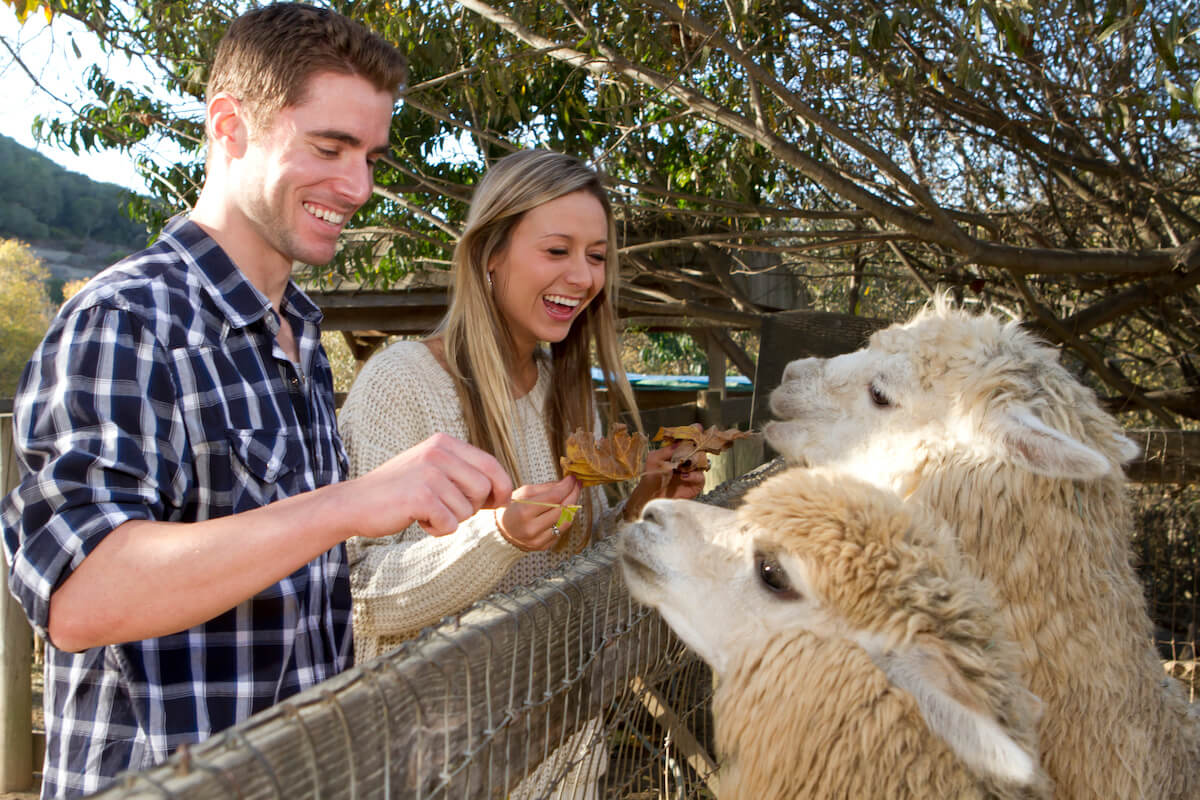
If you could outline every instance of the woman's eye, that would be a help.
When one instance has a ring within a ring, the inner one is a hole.
[[[891,405],[891,402],[889,398],[873,384],[869,388],[870,393],[870,397],[873,404],[879,407],[886,407]]]
[[[764,555],[757,555],[756,562],[759,579],[768,590],[786,599],[797,599],[800,595],[796,592],[781,565],[772,557]]]

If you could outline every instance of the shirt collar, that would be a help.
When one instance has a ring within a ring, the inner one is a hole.
[[[262,319],[271,309],[270,300],[246,278],[216,241],[198,225],[185,217],[179,216],[170,219],[159,237],[181,254],[194,273],[206,287],[214,302],[234,328],[246,327]],[[307,322],[319,325],[324,315],[307,295],[289,279],[284,292],[284,304],[289,311]]]

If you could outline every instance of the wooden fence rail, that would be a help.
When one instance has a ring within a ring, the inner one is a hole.
[[[19,791],[30,788],[34,781],[32,714],[32,684],[31,680],[32,634],[22,609],[8,589],[8,565],[5,559],[5,568],[0,579],[0,665],[0,792]],[[12,419],[11,414],[2,414],[0,418],[0,487],[5,495],[16,486],[18,475],[14,458]]]

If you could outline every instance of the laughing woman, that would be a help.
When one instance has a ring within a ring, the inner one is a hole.
[[[452,535],[434,538],[415,525],[388,538],[349,540],[356,660],[360,663],[387,651],[429,625],[491,593],[531,583],[568,556],[582,549],[611,513],[599,488],[583,491],[575,478],[563,475],[558,464],[568,436],[578,428],[600,431],[588,357],[593,348],[608,387],[609,425],[625,410],[637,418],[631,390],[619,361],[615,323],[618,262],[612,209],[598,174],[576,158],[548,151],[527,149],[498,161],[479,183],[454,258],[453,292],[446,316],[432,336],[424,341],[399,341],[371,358],[355,381],[339,418],[353,476],[365,472],[439,431],[467,441],[493,454],[514,478],[514,499],[529,501],[469,516]],[[702,488],[702,472],[671,480],[666,491],[672,497],[695,497]],[[557,528],[558,504],[582,504],[573,525]],[[670,452],[656,449],[647,459],[646,473],[663,471]]]

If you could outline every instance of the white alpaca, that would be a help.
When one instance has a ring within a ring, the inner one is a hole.
[[[1200,798],[1200,727],[1173,681],[1167,681],[1151,644],[1152,632],[1142,588],[1131,565],[1132,522],[1121,467],[1136,452],[1113,418],[1100,408],[1093,394],[1059,365],[1056,353],[1014,323],[956,310],[941,298],[912,321],[877,332],[864,350],[827,360],[807,359],[791,362],[770,401],[776,420],[765,427],[767,441],[791,462],[833,466],[897,492],[948,520],[978,572],[997,586],[1005,625],[1022,650],[1021,674],[1046,706],[1039,733],[1045,766],[1061,798]]]
[[[1016,676],[1016,652],[996,618],[990,590],[960,561],[952,535],[929,513],[905,506],[897,496],[848,477],[797,469],[774,477],[752,491],[736,512],[689,501],[656,500],[647,505],[640,521],[624,528],[620,541],[621,563],[633,597],[656,607],[681,638],[713,667],[716,678],[714,708],[722,800],[782,798],[1049,798],[1049,785],[1039,765],[1036,732],[1038,702]]]

